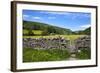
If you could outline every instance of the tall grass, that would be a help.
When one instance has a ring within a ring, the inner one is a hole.
[[[77,52],[76,54],[76,58],[81,59],[91,59],[91,50],[87,48],[81,48],[80,52]]]
[[[70,56],[70,52],[69,54],[68,50],[52,49],[48,50],[40,50],[29,48],[24,48],[23,51],[23,62],[35,62],[48,61],[56,61],[67,60]]]

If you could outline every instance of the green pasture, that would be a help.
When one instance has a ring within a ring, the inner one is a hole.
[[[40,50],[29,48],[23,48],[23,62],[33,62],[46,61],[57,61],[66,60],[70,57],[70,53],[66,50],[55,49],[47,50]]]
[[[41,35],[43,31],[39,30],[32,30],[32,32],[36,35]],[[28,30],[25,30],[24,28],[23,33],[24,34],[28,34]]]
[[[55,38],[59,37],[59,36],[69,40],[73,40],[72,41],[80,37],[86,36],[84,35],[50,35],[48,36],[23,36],[23,38]]]
[[[56,38],[60,36],[60,37],[63,37],[64,38],[72,41],[80,37],[86,36],[85,35],[73,35],[73,34],[72,35],[56,35],[56,34],[55,35],[46,35],[46,36],[43,36],[42,33],[43,31],[40,30],[32,30],[32,31],[35,35],[32,36],[26,36],[24,35],[23,38]],[[23,30],[23,34],[28,34],[28,30],[25,30],[25,29]],[[36,35],[36,36],[35,36]]]

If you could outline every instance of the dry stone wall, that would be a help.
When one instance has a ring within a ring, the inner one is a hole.
[[[74,39],[74,44],[72,44],[71,45],[70,40],[67,40],[61,37],[53,38],[23,38],[23,47],[26,48],[40,49],[61,49],[65,50],[66,49],[70,51],[70,52],[74,52],[79,50],[77,49],[86,48],[90,49],[91,47],[91,37],[89,36],[83,36],[85,37],[81,37],[75,40]]]
[[[75,40],[75,43],[76,51],[80,49],[90,49],[91,47],[91,37],[89,36],[84,36],[86,37],[81,37]]]
[[[28,47],[26,48],[40,49],[68,49],[69,47],[69,40],[64,39],[64,38],[59,37],[57,38],[40,38],[36,39],[30,38],[24,38],[23,41],[23,47],[25,48]]]

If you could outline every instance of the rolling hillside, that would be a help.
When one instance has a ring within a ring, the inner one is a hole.
[[[55,26],[49,24],[37,22],[27,21],[23,21],[23,34],[26,35],[30,35],[28,36],[33,35],[31,36],[36,35],[40,35],[38,36],[45,35],[57,35],[55,34],[60,35],[68,35],[75,34],[80,35],[78,34],[85,35],[90,35],[91,33],[91,27],[84,29],[86,30],[75,31],[75,32],[69,29],[65,28],[63,28]]]
[[[53,34],[72,34],[72,31],[70,29],[60,28],[62,27],[53,26],[49,24],[42,23],[38,22],[24,21],[23,22],[23,28],[26,32],[27,29],[27,31],[31,30],[34,31],[32,30],[37,31],[41,31],[41,33],[46,35]],[[25,33],[25,32],[24,31],[24,33]]]
[[[84,30],[82,30],[74,32],[74,33],[79,34],[91,35],[91,27],[89,27]]]

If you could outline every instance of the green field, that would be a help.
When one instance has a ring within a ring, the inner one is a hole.
[[[50,35],[48,36],[23,36],[23,38],[55,38],[59,37],[59,36],[69,40],[72,40],[73,41],[78,38],[81,37],[86,36],[84,35]]]
[[[32,30],[32,32],[37,36],[26,36],[24,35],[23,38],[54,38],[59,37],[59,36],[69,40],[73,41],[78,38],[81,37],[86,36],[84,35],[72,35],[74,34],[68,35],[55,35],[57,34],[53,35],[49,35],[43,36],[42,33],[44,31],[38,30]],[[28,30],[25,30],[24,28],[23,33],[23,34],[28,34]]]
[[[32,30],[32,32],[36,35],[41,35],[43,31],[39,30]],[[23,33],[24,34],[28,34],[28,30],[25,30],[24,28]]]
[[[46,61],[57,61],[66,60],[70,57],[70,53],[66,50],[55,49],[49,50],[40,50],[29,48],[24,48],[23,51],[23,62],[33,62]]]

